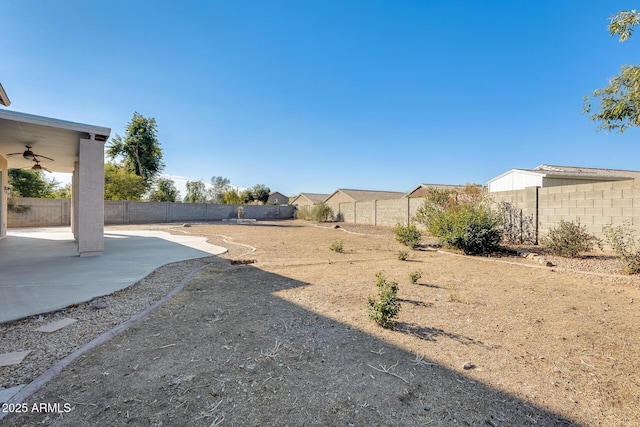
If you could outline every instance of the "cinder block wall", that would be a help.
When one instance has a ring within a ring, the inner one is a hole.
[[[238,205],[199,204],[158,202],[139,202],[131,201],[119,202],[105,201],[105,224],[132,224],[200,221],[216,221],[233,218],[237,218]],[[295,208],[291,206],[261,205],[244,205],[244,217],[258,220],[269,219],[281,219],[292,218]]]
[[[328,205],[332,209],[335,216],[341,221],[349,223],[355,223],[356,221],[354,203],[350,202],[343,202],[345,203],[329,204]]]
[[[19,205],[28,207],[27,211],[22,213],[18,213],[11,210],[8,211],[7,220],[7,225],[9,228],[14,227],[36,227],[59,226],[70,226],[70,199],[51,199],[29,198],[21,198],[17,201]]]
[[[213,221],[232,218],[237,218],[238,205],[195,204],[181,203],[118,201],[105,201],[105,211],[104,220],[107,225],[156,223],[198,221]],[[57,226],[70,226],[70,199],[53,199],[19,198],[19,204],[30,207],[25,213],[8,212],[8,227],[34,227]],[[244,209],[244,218],[261,219],[280,219],[293,218],[295,207],[291,206],[259,205],[246,205]]]
[[[602,228],[606,225],[629,225],[636,235],[640,237],[640,180],[623,181],[544,188],[539,189],[539,228],[542,235],[558,225],[561,220],[579,222],[586,226],[587,231],[599,237],[603,237]]]
[[[635,234],[640,237],[640,180],[621,181],[539,188],[534,187],[523,190],[491,193],[494,202],[508,201],[528,215],[533,215],[537,220],[539,237],[545,235],[550,229],[558,226],[561,220],[579,222],[586,227],[587,231],[603,239],[603,226],[610,225],[628,225]],[[535,195],[537,189],[537,206]]]
[[[355,203],[355,216],[357,224],[375,224],[376,220],[376,201],[369,201],[365,202]]]
[[[349,223],[385,226],[394,226],[398,223],[405,225],[409,223],[415,216],[419,207],[424,203],[424,198],[406,198],[402,199],[381,200],[362,202],[353,202],[334,204],[328,204],[332,209],[335,215],[339,216],[340,220]]]
[[[393,200],[381,200],[377,201],[377,225],[386,226],[394,226],[398,223],[406,225],[408,220],[410,199],[399,199]]]

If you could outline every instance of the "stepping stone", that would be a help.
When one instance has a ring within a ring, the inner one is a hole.
[[[4,403],[8,401],[20,391],[25,385],[20,385],[7,389],[0,390],[0,404]]]
[[[15,365],[21,363],[24,358],[32,351],[30,350],[26,351],[16,352],[0,354],[0,367],[5,366]]]
[[[34,330],[40,332],[49,333],[54,332],[77,321],[76,319],[66,318],[48,324]]]

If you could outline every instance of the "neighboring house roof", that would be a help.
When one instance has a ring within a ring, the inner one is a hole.
[[[328,197],[325,199],[327,200],[331,199],[335,194],[341,193],[345,195],[353,201],[356,202],[360,202],[377,200],[400,199],[404,197],[406,193],[400,192],[382,191],[364,190],[342,189],[338,189]]]
[[[453,190],[463,188],[465,187],[462,185],[438,184],[421,184],[406,194],[406,197],[422,197],[426,196],[428,191],[430,188],[443,189],[449,189]]]
[[[640,179],[640,171],[611,169],[591,168],[584,167],[562,166],[548,165],[542,164],[533,169],[533,171],[546,172],[547,176],[565,176],[569,175],[574,176],[588,176],[590,177],[617,178]]]
[[[504,173],[488,181],[489,184],[515,171],[547,178],[568,178],[581,179],[600,180],[604,181],[634,179],[640,179],[640,171],[591,168],[581,167],[547,165],[543,164],[533,169],[511,169]]]
[[[1,83],[0,84],[0,104],[4,105],[5,106],[9,106],[11,103]]]
[[[301,193],[290,200],[289,204],[317,204],[322,202],[329,197],[329,194],[313,193]],[[300,203],[304,200],[299,199],[306,199],[307,203]]]
[[[279,192],[275,191],[269,193],[268,203],[276,203],[276,202],[280,204],[288,204],[289,199],[290,198]]]

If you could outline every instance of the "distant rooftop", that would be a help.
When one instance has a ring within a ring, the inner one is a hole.
[[[401,192],[384,191],[366,190],[344,189],[339,189],[330,196],[330,197],[339,192],[341,192],[345,194],[357,202],[376,200],[399,199],[405,196],[405,193]]]
[[[577,176],[575,175],[586,176],[600,177],[631,178],[636,179],[640,178],[640,171],[626,170],[610,169],[594,168],[570,166],[562,166],[542,164],[531,170],[535,172],[547,172],[555,176]]]

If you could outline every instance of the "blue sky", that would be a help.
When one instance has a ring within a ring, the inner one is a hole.
[[[640,63],[640,39],[621,43],[607,35],[608,16],[638,5],[627,2],[586,0],[486,1],[332,1],[84,1],[0,0],[2,8],[0,79],[12,102],[11,110],[108,127],[121,136],[134,111],[156,119],[168,174],[208,182],[213,175],[223,175],[242,188],[261,183],[289,195],[304,192],[330,193],[339,188],[409,191],[420,183],[483,183],[511,168],[533,168],[541,163],[640,170],[640,130],[632,129],[623,134],[596,132],[596,124],[581,113],[584,96],[607,83],[624,65]]]

